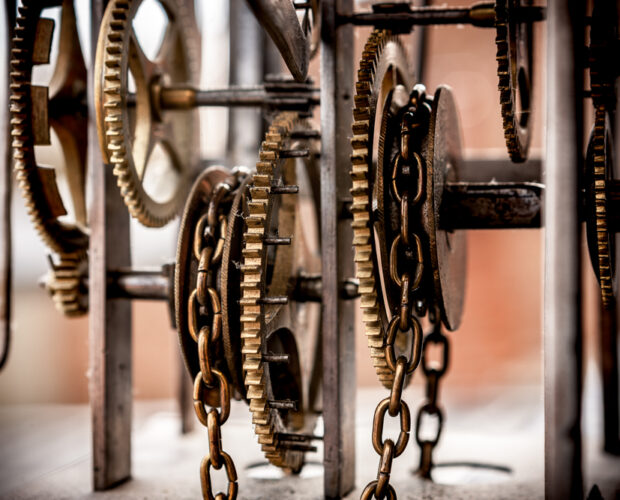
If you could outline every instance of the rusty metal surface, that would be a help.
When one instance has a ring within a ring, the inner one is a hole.
[[[460,128],[453,95],[449,88],[440,86],[435,92],[427,142],[423,154],[426,161],[427,190],[423,208],[424,226],[429,238],[430,255],[435,293],[446,327],[451,330],[457,329],[460,323],[463,309],[465,286],[466,262],[466,236],[464,231],[446,231],[441,229],[438,217],[442,203],[445,183],[460,181],[460,164],[462,160]]]
[[[89,140],[88,167],[92,192],[89,211],[92,228],[90,240],[89,291],[90,316],[89,320],[90,366],[89,388],[92,416],[93,456],[92,468],[94,490],[105,490],[131,477],[132,363],[131,306],[129,301],[121,299],[112,300],[107,296],[108,272],[110,268],[130,267],[129,228],[129,219],[126,208],[119,197],[111,165],[104,165],[96,145],[98,141],[95,126],[92,122],[89,127]],[[91,54],[95,53],[99,28],[105,6],[103,0],[91,0]],[[89,114],[94,117],[93,76],[89,73]]]
[[[482,229],[498,229],[537,228],[541,227],[541,210],[544,185],[537,183],[484,183],[450,182],[445,185],[442,203],[440,209],[439,222],[440,228],[447,230]]]
[[[355,486],[355,439],[353,430],[355,426],[355,346],[353,318],[355,305],[351,301],[337,300],[339,283],[353,277],[352,233],[349,221],[341,217],[343,204],[349,200],[350,178],[345,166],[349,161],[347,149],[337,145],[345,143],[350,134],[351,120],[353,73],[353,29],[349,26],[337,26],[337,13],[345,15],[353,12],[353,0],[321,0],[321,7],[321,135],[322,143],[321,166],[321,224],[323,291],[323,416],[325,424],[324,449],[324,494],[326,498],[341,498]]]

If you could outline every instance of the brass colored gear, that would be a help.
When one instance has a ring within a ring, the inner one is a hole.
[[[411,89],[411,78],[406,64],[407,59],[403,48],[397,37],[387,30],[373,30],[365,46],[359,68],[355,99],[351,163],[352,189],[353,201],[352,205],[356,274],[360,284],[361,304],[366,335],[374,366],[381,383],[390,389],[392,385],[394,374],[387,366],[383,347],[388,319],[381,295],[381,270],[373,257],[375,242],[371,221],[373,189],[371,178],[373,165],[379,152],[379,145],[374,142],[379,133],[379,127],[375,122],[381,119],[383,113],[376,108],[384,106],[387,96],[385,92],[402,84],[407,89]]]
[[[531,5],[531,0],[497,0],[495,6],[496,22],[496,36],[498,72],[501,111],[507,150],[513,162],[524,162],[527,158],[530,142],[531,116],[531,90],[533,65],[532,60],[532,23],[518,22],[513,14],[513,10],[525,5]]]
[[[11,52],[10,95],[11,129],[14,168],[31,221],[44,242],[53,252],[69,256],[86,250],[88,243],[85,190],[86,148],[87,141],[86,70],[77,33],[75,13],[72,0],[39,1],[22,0],[19,6]],[[75,223],[70,223],[60,218],[68,213],[59,193],[56,169],[38,166],[34,146],[50,144],[50,126],[56,131],[65,159],[59,170],[66,181],[72,200]],[[32,85],[33,66],[49,63],[54,21],[41,17],[43,8],[62,6],[58,58],[48,87]]]
[[[157,95],[163,86],[196,84],[199,73],[199,38],[193,14],[187,0],[157,0],[167,15],[168,23],[157,57],[152,61],[143,52],[133,27],[133,21],[143,1],[111,0],[106,9],[99,34],[96,58],[95,100],[100,147],[106,162],[112,164],[122,196],[132,216],[146,226],[161,227],[176,215],[189,187],[189,181],[198,162],[199,124],[197,110],[169,111],[159,109]],[[148,166],[157,162],[151,161],[151,153],[159,144],[173,167],[167,172],[156,172],[156,178],[147,174]],[[135,104],[129,101],[130,72],[136,85]],[[148,179],[155,182],[147,189]],[[171,194],[170,185],[175,186]]]
[[[615,249],[615,235],[610,229],[608,219],[608,206],[607,191],[609,182],[613,174],[613,150],[608,113],[602,106],[596,109],[594,126],[587,152],[586,169],[586,191],[587,225],[588,242],[592,263],[600,285],[602,302],[605,308],[612,307],[615,302],[615,297],[617,285],[616,280]]]
[[[246,220],[242,266],[241,333],[245,382],[254,427],[265,456],[274,465],[297,472],[303,465],[305,446],[297,440],[312,433],[316,418],[318,397],[314,389],[320,386],[320,305],[305,302],[295,295],[296,283],[301,275],[315,275],[320,272],[320,255],[318,247],[318,220],[313,209],[315,197],[307,194],[313,189],[302,189],[312,184],[312,172],[318,157],[318,141],[305,133],[309,126],[297,113],[285,112],[276,116],[261,147],[257,170],[249,190],[248,204],[249,214]],[[287,358],[285,363],[268,359],[270,355]],[[298,193],[285,186],[299,185]]]
[[[52,298],[57,310],[67,316],[72,317],[82,316],[88,312],[88,292],[86,288],[84,277],[88,274],[88,263],[85,253],[81,255],[65,255],[61,257],[58,264],[54,263],[50,256],[50,270],[45,280],[45,287]]]

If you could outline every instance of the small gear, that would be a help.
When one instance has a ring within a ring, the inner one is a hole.
[[[10,95],[11,128],[14,168],[32,222],[44,242],[53,252],[67,256],[84,251],[88,245],[85,194],[86,147],[87,141],[86,70],[77,33],[75,13],[72,0],[44,2],[32,0],[22,0],[18,10],[11,53]],[[74,224],[61,219],[67,211],[59,193],[56,169],[38,166],[34,146],[50,144],[50,126],[55,130],[64,154],[64,163],[60,166],[73,202]],[[62,5],[58,58],[48,87],[32,85],[33,66],[49,63],[51,44],[54,27],[53,20],[40,17],[44,8]]]
[[[532,24],[527,22],[520,22],[515,19],[514,10],[524,6],[531,6],[531,0],[497,0],[495,6],[496,22],[496,39],[497,51],[496,58],[498,66],[500,101],[504,132],[508,152],[513,162],[524,162],[527,158],[530,141],[532,99],[531,95],[533,66],[532,61]]]
[[[69,317],[75,317],[82,316],[88,312],[88,292],[85,282],[85,278],[88,273],[88,262],[85,254],[76,254],[74,255],[63,255],[58,264],[54,263],[53,258],[50,256],[50,265],[51,269],[45,279],[44,286],[52,298],[56,308],[60,312]]]
[[[607,112],[602,106],[596,109],[594,125],[587,151],[586,166],[586,188],[587,226],[588,242],[592,263],[600,285],[602,302],[605,308],[612,307],[615,302],[615,297],[617,285],[616,280],[615,249],[615,235],[610,229],[608,221],[608,209],[607,190],[613,171],[613,149],[611,137],[611,129]]]
[[[192,173],[198,164],[199,123],[197,110],[169,111],[158,109],[156,96],[163,86],[196,84],[199,73],[200,58],[196,48],[200,46],[195,19],[185,0],[157,0],[167,15],[168,23],[159,52],[153,61],[147,58],[134,31],[133,22],[143,1],[111,0],[106,9],[99,34],[96,58],[95,98],[100,145],[106,162],[112,164],[122,196],[131,214],[146,226],[161,227],[174,217],[184,200]],[[149,168],[161,168],[161,164],[151,160],[151,155],[157,146],[161,146],[171,165],[169,169],[148,175]],[[135,103],[129,102],[130,75],[136,86]]]
[[[315,215],[315,198],[312,194],[312,173],[318,157],[318,144],[311,134],[303,134],[310,127],[297,113],[287,112],[276,116],[262,144],[256,173],[250,186],[242,265],[241,331],[243,362],[246,389],[256,433],[265,455],[272,464],[297,472],[303,465],[305,447],[299,440],[312,433],[316,418],[318,396],[312,389],[319,386],[320,368],[320,305],[304,302],[294,294],[298,277],[320,273],[320,251],[318,247],[318,219]],[[269,356],[285,358],[285,362],[273,360]]]
[[[383,304],[381,278],[381,267],[373,258],[375,242],[373,231],[372,201],[373,197],[372,173],[377,155],[380,155],[379,146],[376,142],[379,127],[374,123],[381,118],[388,91],[401,84],[407,89],[411,88],[411,77],[406,63],[407,59],[405,52],[397,36],[386,30],[373,30],[365,46],[359,68],[355,99],[351,163],[352,189],[353,201],[352,205],[356,274],[360,284],[361,304],[366,335],[374,366],[380,381],[389,389],[392,385],[394,375],[387,365],[383,348],[386,324],[390,320]]]

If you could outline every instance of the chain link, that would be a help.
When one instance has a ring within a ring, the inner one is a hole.
[[[419,408],[416,420],[415,438],[421,450],[418,474],[425,478],[430,479],[433,465],[433,451],[439,441],[443,425],[443,413],[438,403],[440,381],[448,369],[449,365],[449,347],[448,338],[443,334],[439,315],[436,311],[432,318],[435,322],[432,331],[424,338],[422,358],[422,370],[426,378],[426,402]],[[422,437],[424,421],[432,417],[437,420],[437,428],[432,437]],[[429,352],[432,345],[438,346],[441,350],[441,361],[431,364]]]
[[[223,208],[239,185],[245,171],[236,171],[224,182],[220,183],[215,187],[206,213],[201,216],[194,229],[193,254],[198,263],[196,287],[191,293],[187,303],[189,333],[197,344],[200,370],[194,380],[193,396],[195,413],[198,419],[208,430],[209,454],[203,458],[200,467],[201,486],[204,499],[212,500],[235,499],[238,491],[237,475],[233,459],[222,449],[221,428],[230,416],[231,384],[226,375],[215,367],[215,355],[219,350],[221,341],[222,321],[221,299],[216,282],[216,277],[221,261],[227,230],[227,217]],[[214,497],[210,475],[211,469],[219,470],[224,466],[228,480],[227,493],[217,493]]]
[[[400,150],[393,163],[391,182],[391,196],[400,208],[400,232],[391,242],[389,256],[389,275],[393,283],[400,288],[400,302],[388,325],[383,345],[387,367],[395,373],[389,397],[382,400],[376,408],[373,421],[372,440],[373,448],[381,457],[376,480],[368,483],[361,496],[362,500],[374,498],[396,500],[396,492],[389,482],[393,460],[404,452],[409,440],[411,425],[410,409],[402,397],[406,377],[416,370],[422,359],[423,337],[421,324],[414,312],[424,312],[423,298],[418,296],[423,283],[424,267],[424,257],[421,237],[413,230],[410,220],[411,210],[418,206],[423,198],[425,189],[423,161],[412,145],[413,141],[419,138],[416,132],[421,129],[417,111],[420,104],[426,104],[424,95],[414,88],[410,106],[401,119],[401,135]],[[386,412],[393,418],[400,417],[400,430],[396,443],[391,439],[383,439],[383,429]],[[405,355],[396,355],[394,344],[399,333],[410,336],[410,351],[408,359]],[[413,195],[409,192],[409,186],[416,186]]]

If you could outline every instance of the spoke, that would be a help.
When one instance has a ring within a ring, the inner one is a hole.
[[[154,64],[145,54],[140,44],[134,29],[132,26],[130,37],[129,64],[130,69],[136,82],[136,87],[139,88],[141,82],[149,83],[154,70]]]
[[[157,142],[158,142],[155,134],[150,134],[148,142],[145,149],[143,151],[143,155],[139,155],[136,159],[134,155],[135,165],[136,171],[141,184],[145,181],[144,180],[149,160]]]
[[[159,66],[163,68],[165,72],[170,73],[170,65],[175,64],[175,61],[178,57],[178,46],[180,39],[180,34],[178,30],[177,23],[172,21],[169,21],[160,47],[155,60]]]

